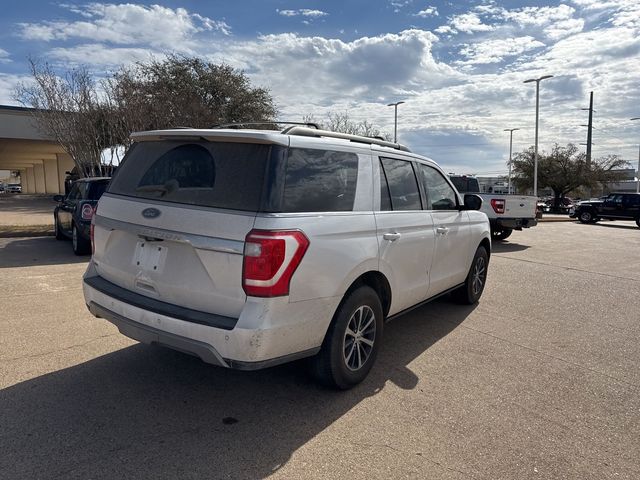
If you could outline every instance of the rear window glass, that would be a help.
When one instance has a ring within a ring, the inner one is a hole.
[[[92,182],[88,198],[91,200],[99,200],[102,195],[105,191],[108,185],[108,182],[104,182],[100,181],[101,182]]]
[[[282,208],[283,212],[309,212],[352,211],[354,203],[356,188],[358,165],[358,156],[353,153],[310,149],[290,148],[288,156],[286,170]]]
[[[215,142],[156,141],[158,142],[141,142],[135,145],[111,182],[107,192],[117,194],[176,203],[249,211],[259,211],[266,160],[269,154],[270,145]]]
[[[450,179],[457,190],[461,193],[479,193],[479,185],[477,179],[459,176],[449,176]]]

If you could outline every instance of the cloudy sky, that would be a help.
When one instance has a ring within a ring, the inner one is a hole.
[[[348,112],[353,120],[368,120],[387,132],[393,132],[393,109],[385,104],[405,100],[399,108],[399,140],[416,152],[433,158],[450,171],[485,174],[504,173],[508,150],[508,128],[521,128],[514,135],[514,150],[522,150],[534,142],[535,84],[522,84],[525,79],[551,74],[555,77],[541,83],[540,145],[545,150],[555,143],[586,142],[587,111],[589,92],[594,91],[594,155],[619,154],[636,165],[640,138],[640,121],[630,123],[629,119],[640,115],[640,1],[634,0],[499,1],[489,0],[449,2],[414,0],[301,1],[297,0],[161,1],[154,3],[87,3],[23,0],[4,4],[0,22],[0,104],[13,104],[12,89],[27,77],[26,57],[31,55],[48,61],[62,69],[85,63],[99,76],[126,63],[175,52],[206,57],[244,70],[255,84],[269,88],[278,104],[281,120],[300,120],[306,113],[321,118],[328,112]]]

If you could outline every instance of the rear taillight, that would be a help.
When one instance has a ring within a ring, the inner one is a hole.
[[[300,231],[278,231],[252,230],[246,237],[245,242],[242,284],[245,292],[248,296],[271,297],[288,295],[291,278],[299,265],[309,245],[309,239]]]
[[[90,204],[86,203],[82,205],[81,212],[81,216],[82,220],[87,220],[87,221],[91,220],[94,214],[95,210],[93,206]]]
[[[503,214],[505,211],[505,200],[503,199],[491,199],[490,203],[493,209],[496,214]]]
[[[92,207],[92,211],[90,229],[90,237],[92,256],[95,252],[94,231],[95,219],[95,215],[97,211],[97,205],[94,207]]]

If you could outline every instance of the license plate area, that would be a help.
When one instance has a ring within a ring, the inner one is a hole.
[[[133,259],[133,264],[139,271],[161,273],[164,267],[168,251],[168,248],[158,242],[142,240],[137,242]]]

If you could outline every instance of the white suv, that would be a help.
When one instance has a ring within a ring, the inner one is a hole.
[[[141,342],[163,345],[198,356],[207,363],[244,370],[262,368],[310,356],[316,374],[325,384],[346,389],[363,380],[373,365],[382,339],[384,321],[449,291],[462,303],[476,303],[484,289],[491,246],[489,222],[485,214],[478,212],[482,199],[474,195],[465,196],[466,205],[440,168],[429,159],[410,153],[406,147],[386,141],[295,126],[280,132],[264,130],[210,129],[180,129],[134,133],[134,143],[99,203],[92,225],[94,253],[83,280],[85,301],[93,314],[114,323],[123,334]]]

